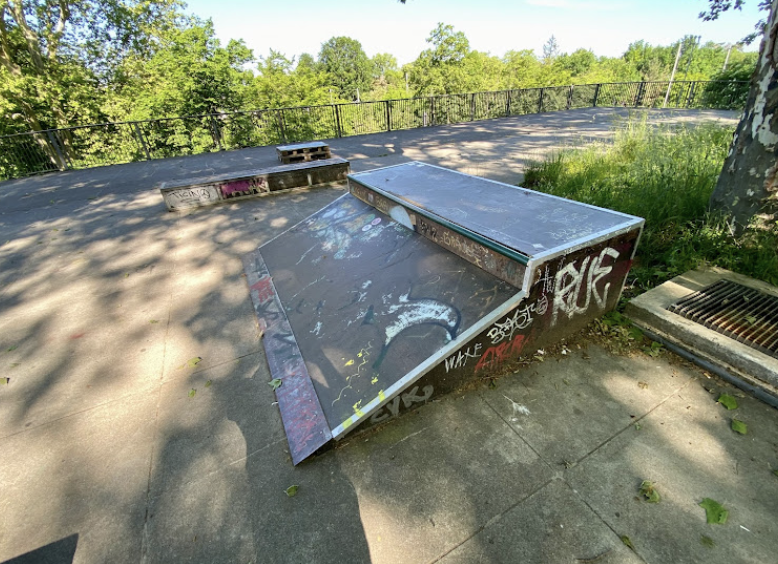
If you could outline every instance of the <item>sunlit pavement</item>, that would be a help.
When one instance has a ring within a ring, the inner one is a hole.
[[[626,562],[772,562],[778,548],[778,412],[703,374],[670,354],[615,356],[584,339],[568,352],[498,380],[496,388],[481,387],[443,399],[293,468],[291,463],[241,265],[240,257],[343,194],[338,188],[314,189],[180,213],[168,213],[155,186],[165,180],[254,167],[274,160],[274,148],[266,147],[39,176],[0,184],[0,376],[9,380],[0,390],[0,562],[222,563]],[[355,172],[416,159],[507,182],[519,182],[526,162],[556,149],[604,140],[628,110],[590,109],[331,140],[333,154],[351,160]],[[655,111],[649,120],[672,123],[716,119],[735,124],[737,115],[723,112]],[[701,503],[706,497],[721,503],[729,512],[726,524],[708,524]],[[649,504],[638,492],[644,479],[654,482],[661,501]],[[715,402],[721,391],[734,395],[740,407],[731,412]],[[747,436],[730,430],[733,416],[749,425]],[[284,492],[291,484],[300,486],[294,498]]]

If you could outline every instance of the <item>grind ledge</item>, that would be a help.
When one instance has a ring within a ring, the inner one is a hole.
[[[669,311],[670,306],[721,281],[729,281],[778,299],[778,289],[763,282],[719,268],[705,267],[678,276],[656,288],[631,300],[627,306],[626,315],[651,338],[663,344],[669,349],[727,380],[764,401],[778,408],[778,359],[676,313]]]

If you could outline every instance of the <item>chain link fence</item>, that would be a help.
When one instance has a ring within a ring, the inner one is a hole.
[[[59,170],[78,169],[218,151],[342,137],[581,108],[606,107],[743,109],[749,88],[748,82],[690,81],[662,82],[609,83],[520,89],[393,100],[233,112],[80,126],[0,136],[0,180]]]

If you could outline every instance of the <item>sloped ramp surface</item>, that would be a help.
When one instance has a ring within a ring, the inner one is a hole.
[[[402,390],[412,389],[412,384],[466,340],[520,299],[520,290],[450,252],[351,195],[347,194],[244,258],[253,303],[265,332],[264,343],[272,375],[282,382],[276,393],[295,465],[333,438],[338,439]],[[403,401],[426,401],[424,389],[415,391]]]

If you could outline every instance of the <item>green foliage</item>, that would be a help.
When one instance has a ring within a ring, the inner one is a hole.
[[[253,61],[253,54],[242,41],[230,41],[226,47],[222,47],[215,34],[212,22],[192,20],[184,27],[171,30],[160,39],[160,44],[153,56],[147,61],[134,60],[128,63],[126,70],[128,75],[132,72],[132,78],[127,81],[123,95],[131,107],[128,113],[129,119],[146,119],[159,116],[197,115],[242,109],[246,104],[248,87],[253,77],[250,71],[243,70],[243,66]]]
[[[731,130],[714,125],[691,127],[656,128],[637,121],[632,121],[615,133],[612,144],[596,146],[581,150],[565,151],[529,168],[525,175],[525,186],[549,193],[645,218],[646,224],[631,274],[634,289],[646,290],[675,276],[704,264],[712,264],[764,280],[772,284],[778,283],[778,230],[752,230],[737,238],[733,236],[725,219],[709,211],[709,199],[731,142]]]
[[[466,92],[466,86],[467,74],[465,68],[465,59],[470,52],[469,42],[463,32],[454,31],[453,26],[439,23],[426,40],[432,46],[422,52],[411,67],[411,79],[416,95],[422,96],[429,95],[448,94],[456,92]]]
[[[261,58],[258,67],[259,75],[254,78],[249,96],[251,102],[251,106],[261,108],[276,108],[325,104],[332,102],[330,90],[326,85],[327,77],[312,60],[307,57],[298,62],[296,68],[292,71],[293,61],[282,54],[271,49],[269,55]]]
[[[719,108],[741,108],[745,107],[749,89],[749,82],[755,68],[755,61],[744,59],[728,65],[727,69],[712,76],[710,80],[717,81],[706,84],[703,96],[703,104],[710,107]]]

